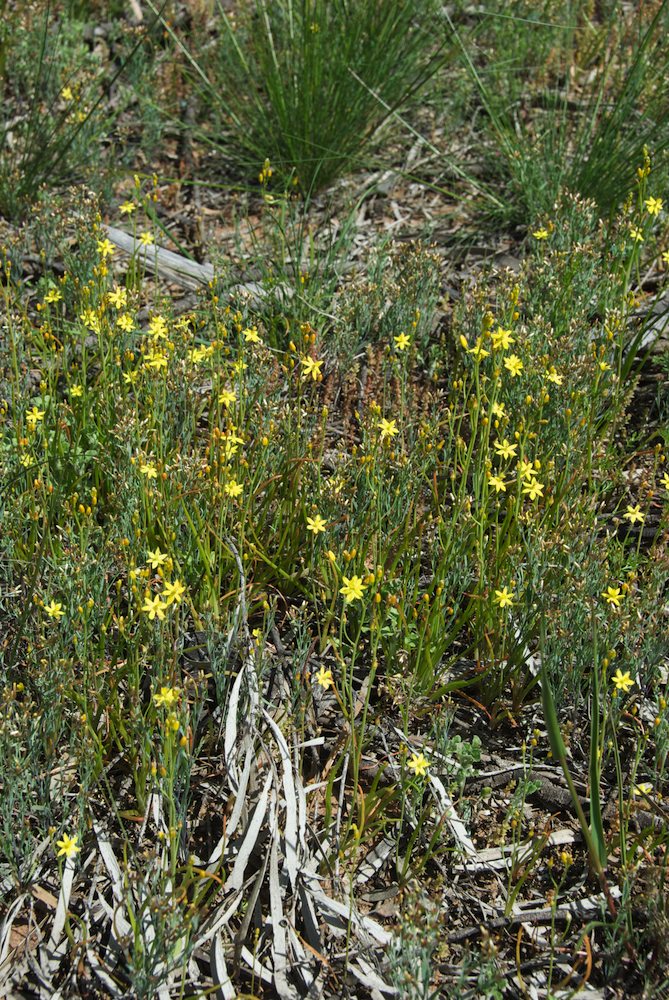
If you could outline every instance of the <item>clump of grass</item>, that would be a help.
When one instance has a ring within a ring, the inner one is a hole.
[[[0,85],[3,91],[3,113],[0,122],[0,214],[12,220],[23,218],[44,184],[51,192],[68,183],[82,183],[91,177],[91,169],[99,166],[103,159],[102,141],[111,134],[120,106],[111,111],[106,102],[107,91],[115,84],[141,44],[141,37],[125,51],[119,65],[110,69],[86,43],[81,25],[50,0],[45,4],[1,5],[2,25],[0,29]]]
[[[653,148],[658,166],[666,169],[669,134],[666,115],[669,56],[666,45],[668,3],[628,7],[619,1],[593,11],[590,6],[565,3],[529,4],[522,0],[487,9],[475,42],[462,42],[463,56],[487,121],[491,147],[490,170],[507,181],[507,220],[520,223],[550,211],[561,192],[572,191],[595,201],[605,217],[616,211],[635,188],[637,170],[645,146]]]
[[[175,35],[176,42],[185,53],[207,114],[199,134],[249,179],[272,169],[283,184],[292,182],[307,194],[328,184],[357,162],[378,127],[429,79],[441,61],[440,51],[435,52],[432,28],[433,4],[428,0],[418,3],[401,0],[392,4],[354,0],[277,0],[254,0],[231,13],[217,0],[215,40],[196,52]]]

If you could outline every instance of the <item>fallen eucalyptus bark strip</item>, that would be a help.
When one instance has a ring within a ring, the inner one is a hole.
[[[514,865],[520,865],[530,860],[535,847],[534,842],[530,841],[517,847],[513,846],[506,846],[502,848],[489,848],[477,851],[475,855],[463,863],[455,865],[455,870],[473,872],[484,870],[505,870]],[[545,839],[544,847],[555,847],[573,843],[580,835],[569,829],[559,829]]]
[[[145,245],[137,238],[115,227],[104,225],[103,229],[108,239],[123,252],[139,261],[145,270],[151,272],[157,277],[192,291],[210,285],[215,279],[215,267],[210,263],[199,263],[156,244]],[[295,292],[283,282],[268,289],[258,281],[234,284],[230,289],[230,294],[247,297],[252,308],[256,308],[269,298],[274,298],[280,302],[290,300]]]
[[[550,906],[537,909],[524,909],[520,906],[517,912],[510,915],[486,920],[484,924],[458,929],[447,936],[448,943],[457,943],[490,931],[526,924],[548,925],[553,921],[563,922],[569,921],[576,917],[583,919],[590,919],[598,914],[603,907],[609,903],[603,892],[598,894],[558,906],[554,911]],[[621,894],[617,887],[611,887],[611,894],[617,900]]]
[[[125,253],[136,258],[146,270],[152,271],[155,275],[192,290],[207,285],[214,280],[215,274],[213,265],[209,263],[200,264],[172,251],[166,249],[155,244],[145,245],[137,238],[115,227],[103,226],[107,238]]]

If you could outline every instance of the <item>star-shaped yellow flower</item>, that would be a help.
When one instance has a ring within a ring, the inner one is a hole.
[[[183,595],[186,591],[185,586],[177,578],[174,581],[165,583],[163,591],[161,595],[167,605],[174,603],[180,603]]]
[[[62,838],[56,842],[56,845],[59,849],[57,853],[57,857],[65,856],[67,860],[73,858],[81,849],[78,845],[78,835],[70,836],[64,833]]]
[[[419,777],[426,775],[430,765],[429,761],[422,752],[418,753],[414,752],[408,762],[408,768],[413,771],[416,776]]]
[[[494,443],[494,447],[496,454],[500,457],[508,459],[516,456],[517,449],[517,445],[510,443],[506,438],[502,441],[496,440]]]
[[[622,600],[624,595],[622,593],[620,587],[613,587],[609,585],[606,590],[600,595],[610,604],[616,607],[620,606]]]
[[[147,614],[150,620],[154,620],[156,617],[160,620],[165,619],[165,609],[167,606],[162,600],[159,594],[152,598],[148,595],[144,598],[144,603],[141,609],[142,612]]]
[[[534,500],[543,495],[544,484],[541,484],[535,477],[524,485],[522,489],[523,494],[529,496],[530,500]]]
[[[495,604],[496,604],[501,608],[510,607],[515,603],[512,591],[511,591],[505,586],[500,590],[495,590],[493,599]]]
[[[380,431],[380,435],[381,441],[389,440],[399,433],[396,422],[395,420],[389,420],[385,418],[382,418],[377,425]]]
[[[175,687],[161,686],[160,690],[154,693],[153,698],[154,703],[159,707],[171,708],[178,701],[180,694],[179,689]]]
[[[327,689],[334,686],[334,681],[332,671],[321,666],[315,677],[317,683],[325,689]]]
[[[361,577],[354,575],[351,577],[343,576],[343,585],[339,592],[343,595],[347,604],[351,602],[362,598],[365,588]]]
[[[512,335],[512,331],[497,326],[497,329],[492,332],[491,336],[493,348],[496,350],[500,349],[507,350],[515,341]]]
[[[326,523],[320,515],[317,514],[312,517],[307,517],[306,521],[307,529],[315,535],[321,532],[326,532]]]
[[[642,512],[638,504],[634,506],[628,504],[625,514],[622,516],[631,523],[643,523],[645,516]]]
[[[219,393],[218,398],[218,402],[225,407],[229,408],[231,404],[235,401],[236,397],[235,393],[227,389],[225,389]]]
[[[612,678],[612,681],[617,691],[622,691],[625,693],[631,689],[634,685],[634,681],[631,677],[629,671],[622,672],[620,668],[618,668]]]
[[[403,351],[410,346],[411,340],[406,334],[402,332],[397,336],[394,337],[394,343],[397,351]]]
[[[520,375],[523,369],[523,363],[519,356],[513,354],[504,359],[504,366],[514,378]]]
[[[506,492],[507,484],[502,478],[495,475],[490,475],[488,480],[490,487],[494,488],[497,493],[501,492]]]
[[[97,249],[98,253],[103,260],[107,259],[109,257],[113,256],[115,248],[113,243],[107,238],[103,238],[105,239],[97,241]]]
[[[301,363],[303,367],[302,377],[306,379],[310,376],[315,381],[319,381],[322,377],[321,368],[323,364],[323,360],[317,360],[309,356],[301,357]]]

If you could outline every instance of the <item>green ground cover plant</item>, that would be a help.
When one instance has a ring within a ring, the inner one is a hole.
[[[360,143],[381,119],[354,100],[379,86],[349,90],[354,49],[399,59],[398,21],[383,21],[374,40],[358,18],[383,16],[377,5],[253,4],[199,5],[187,15],[207,27],[210,50],[196,66],[184,49],[182,11],[166,8],[157,39],[114,7],[112,24],[163,47],[137,85],[140,104],[170,59],[193,70],[186,97],[216,65],[259,132],[233,127],[235,165],[262,172],[256,188],[238,193],[220,158],[200,164],[194,121],[165,136],[164,159],[107,183],[61,193],[48,142],[34,172],[44,190],[29,219],[3,205],[0,270],[0,983],[3,992],[69,996],[375,997],[575,996],[591,987],[618,996],[654,996],[666,986],[669,502],[662,312],[669,264],[661,128],[645,135],[597,198],[564,170],[564,147],[543,146],[532,169],[550,161],[559,180],[550,191],[516,175],[528,226],[505,259],[470,262],[456,280],[438,239],[409,239],[399,225],[402,200],[429,221],[442,191],[394,169],[392,187],[364,182],[349,203],[313,191],[360,162]],[[568,51],[604,74],[603,47],[618,56],[607,80],[624,81],[630,65],[658,46],[665,4],[657,4],[630,45],[627,22],[612,36],[617,5],[582,12]],[[564,9],[534,7],[496,18],[486,53],[487,79],[504,80],[509,45],[539,39],[536,61],[550,65]],[[414,31],[391,105],[436,70],[442,14],[399,4],[393,14]],[[346,105],[313,159],[313,134],[283,149],[286,125],[324,111],[333,88]],[[58,28],[78,52],[88,14],[75,4],[59,11]],[[148,152],[124,148],[135,110],[104,137],[118,161]],[[536,96],[547,82],[531,63],[517,82],[513,102]],[[445,201],[444,218],[481,209],[463,179],[461,204]],[[452,26],[463,40],[478,12],[455,6]],[[621,87],[606,91],[609,121],[628,107]],[[274,134],[266,126],[289,93],[298,99]],[[490,98],[473,89],[485,114],[480,142],[490,143]],[[74,174],[95,153],[69,144]],[[193,245],[194,220],[205,233],[209,219],[211,248]],[[292,57],[301,85],[290,91],[285,60]]]
[[[275,2],[258,1],[229,11],[218,1],[213,8],[218,43],[195,48],[177,32],[173,33],[204,109],[198,135],[241,171],[247,182],[268,169],[278,176],[280,187],[291,181],[308,196],[359,162],[375,131],[429,80],[444,60],[444,45],[435,46],[431,27],[436,7],[431,1],[385,3],[354,0],[282,0]],[[272,166],[262,167],[267,158]]]

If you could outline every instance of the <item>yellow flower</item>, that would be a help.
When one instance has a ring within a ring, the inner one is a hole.
[[[54,288],[50,288],[44,297],[44,303],[49,304],[53,304],[58,302],[62,300],[62,294],[59,289]]]
[[[116,285],[112,291],[108,293],[108,301],[116,308],[123,308],[127,303],[127,289],[123,287]]]
[[[207,357],[207,349],[203,345],[189,349],[187,353],[188,360],[195,364],[198,364]]]
[[[226,483],[223,489],[226,494],[231,497],[236,497],[241,495],[243,491],[243,486],[239,483],[234,480],[231,480],[227,483]]]
[[[149,319],[148,330],[148,334],[155,339],[167,339],[168,327],[166,320],[161,315],[154,315]]]
[[[148,231],[143,231],[139,237],[139,242],[144,246],[149,246],[154,244],[155,242],[154,236]]]
[[[100,333],[100,319],[96,313],[92,308],[87,308],[79,315],[79,319],[92,331],[96,333]]]
[[[661,259],[665,264],[669,265],[669,251],[663,251],[661,255]]]
[[[26,422],[31,430],[35,429],[37,422],[42,421],[46,411],[37,408],[37,406],[33,406],[26,414]]]
[[[49,604],[44,606],[44,609],[49,616],[58,620],[63,617],[65,613],[62,609],[62,603],[56,602],[52,599]]]
[[[618,668],[612,678],[612,681],[617,691],[622,691],[626,693],[629,690],[634,686],[634,682],[630,675],[629,671],[622,672],[620,668]]]
[[[247,328],[242,331],[246,343],[262,343],[262,341],[255,326]]]
[[[315,678],[318,684],[325,689],[327,689],[334,686],[334,681],[332,671],[321,666]]]
[[[649,215],[654,216],[658,215],[663,210],[663,200],[660,198],[649,197],[644,203],[647,209]]]
[[[504,366],[510,373],[512,377],[519,376],[523,369],[523,362],[515,353],[504,359]]]
[[[484,349],[482,345],[482,337],[478,337],[473,348],[467,348],[467,353],[468,353],[474,356],[476,360],[481,360],[488,356],[490,352]]]
[[[559,386],[563,384],[564,376],[557,373],[554,367],[552,367],[546,372],[545,379]]]
[[[499,326],[491,335],[493,348],[507,350],[515,341],[511,334],[511,330],[506,330]]]
[[[125,332],[131,332],[134,328],[134,322],[131,316],[125,313],[118,316],[116,320],[116,324],[119,328]]]
[[[119,210],[121,214],[128,215],[133,214],[137,207],[135,203],[131,201],[125,201],[119,205]]]
[[[661,481],[662,485],[665,490],[669,491],[669,473],[664,473],[661,479]]]
[[[183,595],[186,591],[185,587],[178,579],[171,582],[165,583],[163,591],[161,595],[167,605],[174,603],[180,603]]]
[[[507,416],[504,404],[494,403],[491,409],[493,414],[496,418],[501,419]]]
[[[505,585],[501,590],[495,590],[493,602],[501,608],[510,607],[515,603],[514,601],[513,592],[509,590]]]
[[[608,371],[612,367],[608,363],[604,361],[600,361],[599,363],[599,367],[602,372]]]
[[[149,480],[157,478],[157,470],[155,465],[149,462],[142,462],[139,468],[141,473],[146,476]]]
[[[162,602],[160,595],[156,595],[153,599],[148,594],[145,598],[141,611],[147,614],[150,620],[154,620],[156,617],[160,620],[165,619],[165,608],[168,606]]]
[[[169,709],[178,701],[180,695],[180,691],[178,688],[166,686],[161,686],[160,690],[154,693],[153,698],[154,703],[159,707],[165,707]]]
[[[517,468],[518,475],[520,479],[530,479],[534,478],[534,467],[532,463],[524,460],[519,460]]]
[[[307,517],[306,521],[307,529],[316,535],[320,532],[326,532],[326,523],[320,515],[317,514],[312,517]]]
[[[610,604],[617,607],[620,606],[623,596],[620,587],[613,587],[609,585],[606,591],[602,592],[601,596]]]
[[[547,228],[540,228],[532,233],[533,237],[538,240],[543,240],[548,238],[549,234]]]
[[[489,475],[488,481],[490,486],[498,493],[501,491],[506,492],[507,484],[504,480],[499,477],[495,475]]]
[[[113,243],[107,238],[103,238],[105,239],[97,241],[97,249],[98,253],[103,260],[113,255],[115,248]]]
[[[496,454],[500,457],[508,459],[516,456],[517,449],[517,445],[511,443],[505,438],[501,443],[498,439],[494,443],[494,447]]]
[[[125,372],[122,375],[123,380],[126,384],[130,384],[134,385],[136,383],[140,373],[136,370],[133,371]]]
[[[636,242],[643,242],[644,238],[643,234],[638,228],[634,227],[630,227],[630,237]]]
[[[365,587],[360,576],[354,575],[350,578],[343,576],[343,585],[339,592],[343,595],[347,604],[355,600],[362,598]]]
[[[160,351],[156,351],[150,350],[144,357],[143,362],[145,366],[153,368],[157,370],[166,369],[168,366],[168,357]]]
[[[71,102],[74,98],[73,92],[70,86],[66,86],[62,88],[60,94],[61,98],[66,101]]]
[[[317,360],[306,356],[301,359],[301,363],[304,367],[302,374],[302,378],[308,378],[310,375],[314,381],[318,381],[321,376],[321,372],[320,370],[323,364],[323,360]]]
[[[429,761],[422,752],[418,753],[414,752],[408,762],[408,768],[413,771],[416,776],[419,777],[426,775],[428,772],[429,766]]]
[[[641,511],[639,505],[631,506],[633,505],[628,505],[626,511],[626,513],[622,516],[631,523],[643,523],[645,516]]]
[[[523,494],[528,495],[531,501],[543,496],[544,486],[535,478],[523,486],[522,490]]]
[[[218,403],[228,408],[234,402],[236,398],[235,393],[231,391],[226,389],[219,393],[218,398]]]
[[[398,351],[403,351],[410,346],[411,338],[403,332],[394,337],[394,342],[395,346]]]
[[[57,857],[65,856],[67,859],[71,859],[80,851],[80,847],[78,845],[78,835],[70,836],[64,833],[62,839],[57,841],[56,845],[59,849],[57,853]]]
[[[384,418],[379,421],[377,425],[381,433],[380,434],[381,441],[388,439],[392,439],[398,432],[396,421]]]
[[[161,552],[159,548],[154,549],[156,550],[148,550],[147,557],[147,561],[151,568],[156,569],[165,564],[169,557],[167,554]]]

